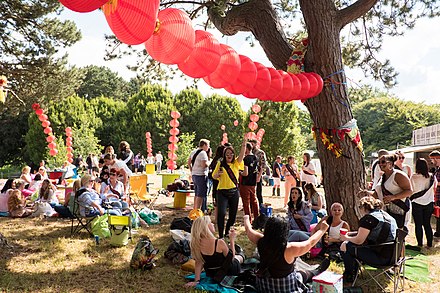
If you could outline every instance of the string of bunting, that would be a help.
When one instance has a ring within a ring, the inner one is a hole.
[[[338,138],[342,141],[347,134],[350,140],[363,155],[363,145],[356,119],[353,119],[343,125],[335,129],[329,129],[313,127],[312,129],[314,138],[316,140],[318,135],[325,147],[330,151],[338,158],[342,156],[348,158],[348,156],[343,154],[343,152],[339,142],[335,141],[334,138]]]

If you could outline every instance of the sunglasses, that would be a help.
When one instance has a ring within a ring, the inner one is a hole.
[[[406,158],[402,156],[397,157],[401,160],[404,160]]]
[[[385,164],[389,162],[385,160],[384,160],[379,161],[380,164]]]
[[[117,174],[113,173],[109,173],[110,176],[115,176]]]

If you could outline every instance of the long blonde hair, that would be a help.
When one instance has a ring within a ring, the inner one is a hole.
[[[204,216],[196,219],[193,223],[191,230],[191,243],[190,241],[191,254],[194,260],[200,261],[204,264],[204,260],[201,253],[201,243],[202,239],[215,239],[215,237],[209,228],[210,223],[211,225],[211,220],[209,216]]]

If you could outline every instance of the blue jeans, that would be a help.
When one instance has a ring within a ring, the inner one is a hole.
[[[202,211],[206,211],[207,209],[207,202],[208,182],[208,177],[204,175],[192,175],[192,178],[194,185],[195,196],[198,197],[203,198],[203,202],[201,207]]]
[[[344,272],[344,276],[351,276],[351,277],[355,276],[358,270],[358,264],[355,260],[355,258],[366,264],[371,265],[388,265],[391,259],[392,253],[387,257],[378,253],[371,248],[359,246],[350,242],[348,242],[346,246],[346,251],[343,255],[344,265],[345,270]]]

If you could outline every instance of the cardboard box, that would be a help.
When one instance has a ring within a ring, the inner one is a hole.
[[[329,271],[325,271],[320,274],[312,278],[313,282],[312,284],[313,292],[316,293],[342,293],[343,291],[343,276]]]

